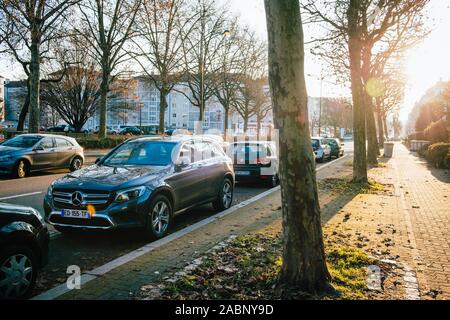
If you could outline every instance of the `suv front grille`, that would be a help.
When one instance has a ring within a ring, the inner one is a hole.
[[[74,209],[87,208],[88,205],[91,205],[100,210],[107,207],[111,200],[111,194],[106,191],[82,190],[59,190],[55,189],[52,193],[54,204],[61,208]]]

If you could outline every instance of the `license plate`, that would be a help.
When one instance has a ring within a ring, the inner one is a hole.
[[[250,175],[250,171],[236,171],[235,174],[237,175],[244,176],[248,176]]]
[[[83,219],[90,219],[91,217],[89,211],[83,210],[77,210],[63,209],[61,212],[61,216],[64,217],[76,218]]]

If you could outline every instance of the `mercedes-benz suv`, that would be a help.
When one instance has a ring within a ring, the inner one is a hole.
[[[72,231],[76,228],[111,229],[133,227],[144,227],[152,238],[161,238],[166,234],[175,215],[193,207],[211,202],[217,210],[223,210],[230,207],[233,199],[234,177],[232,161],[217,142],[207,137],[185,136],[174,137],[146,137],[130,139],[114,149],[107,155],[97,160],[96,164],[72,173],[53,182],[45,195],[44,206],[47,221],[59,231],[63,232]]]

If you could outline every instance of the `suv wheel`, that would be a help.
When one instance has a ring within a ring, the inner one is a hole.
[[[172,206],[170,202],[166,196],[162,195],[157,195],[151,202],[147,219],[147,223],[146,227],[147,231],[152,239],[158,239],[164,237],[167,233],[171,225],[172,213]]]
[[[15,165],[13,171],[13,173],[14,177],[19,178],[25,178],[29,173],[29,165],[27,161],[23,160],[19,160]]]
[[[83,164],[83,160],[79,157],[75,157],[72,161],[69,168],[71,172],[73,172],[78,170],[82,168]]]
[[[36,281],[38,266],[37,262],[32,251],[26,247],[20,246],[14,246],[0,252],[0,299],[24,299],[30,296]]]
[[[233,199],[233,186],[232,182],[229,178],[225,178],[222,183],[219,193],[216,199],[213,203],[214,208],[219,211],[222,211],[231,207]]]

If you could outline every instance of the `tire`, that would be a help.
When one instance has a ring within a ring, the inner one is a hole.
[[[83,165],[83,161],[82,158],[78,157],[75,157],[71,162],[70,166],[69,168],[71,172],[77,171],[77,170],[81,169]]]
[[[25,246],[12,246],[0,252],[0,284],[9,277],[10,281],[5,282],[0,288],[0,300],[5,299],[11,300],[12,299],[25,299],[29,298],[33,290],[35,284],[38,271],[38,263],[36,255],[30,249]],[[13,272],[7,274],[6,270]]]
[[[324,163],[325,159],[325,154],[323,153],[321,158],[318,159],[319,164],[320,163]]]
[[[146,229],[146,233],[151,240],[159,239],[165,236],[168,232],[171,226],[173,210],[172,205],[170,201],[166,196],[162,195],[158,195],[154,198],[153,198],[150,204],[147,216]]]
[[[30,167],[29,163],[25,160],[18,160],[14,166],[13,171],[13,176],[16,178],[20,178],[18,179],[24,178],[29,175]]]
[[[225,178],[222,182],[218,195],[216,199],[213,203],[213,207],[218,211],[222,211],[227,209],[231,207],[233,200],[233,189],[234,187],[232,182],[229,178]]]
[[[271,176],[269,180],[267,181],[267,185],[269,188],[273,188],[277,186],[278,186],[279,182],[279,179],[278,174],[274,174],[276,175]]]

